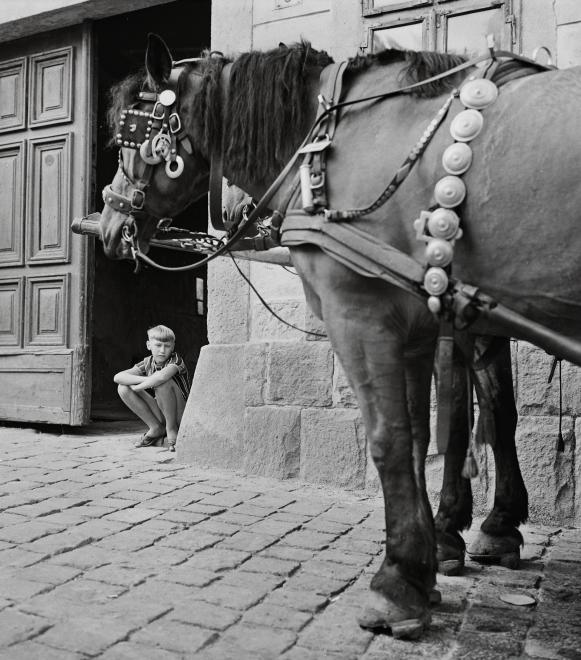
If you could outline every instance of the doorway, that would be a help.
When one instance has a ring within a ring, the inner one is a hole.
[[[206,268],[176,274],[143,267],[135,275],[133,263],[109,261],[104,255],[100,244],[96,241],[94,261],[94,280],[92,308],[92,385],[91,418],[96,419],[132,419],[132,414],[120,402],[112,379],[114,374],[139,362],[147,353],[145,345],[147,328],[159,324],[168,325],[176,333],[176,348],[186,362],[191,379],[201,347],[207,343],[206,308]],[[101,189],[112,180],[117,167],[117,149],[110,146],[106,118],[109,88],[114,84],[143,67],[147,34],[154,31],[166,41],[175,60],[199,56],[210,44],[210,0],[179,0],[174,2],[97,21],[94,25],[96,48],[97,102],[97,125],[95,151],[95,173],[94,208],[101,210]],[[207,198],[195,203],[174,219],[174,224],[199,231],[207,229]],[[181,265],[190,261],[187,256],[173,251],[152,248],[152,257],[165,265]]]

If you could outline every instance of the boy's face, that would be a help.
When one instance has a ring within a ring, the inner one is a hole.
[[[175,342],[171,340],[162,340],[154,338],[150,338],[146,343],[147,348],[151,353],[156,363],[161,364],[165,362],[170,356],[174,349]]]

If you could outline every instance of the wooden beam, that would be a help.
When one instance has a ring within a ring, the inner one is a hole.
[[[35,7],[40,6],[32,4],[28,10],[23,10],[18,18],[11,18],[7,11],[0,9],[0,43],[6,42],[44,32],[58,29],[81,23],[88,20],[96,20],[119,14],[123,14],[153,6],[171,3],[176,0],[125,0],[121,2],[117,0],[71,0],[70,4],[43,11],[35,11]],[[2,18],[3,12],[6,19]]]

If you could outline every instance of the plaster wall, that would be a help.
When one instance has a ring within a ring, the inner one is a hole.
[[[178,459],[234,467],[248,472],[282,478],[299,477],[310,482],[376,490],[379,484],[371,461],[357,405],[338,360],[326,340],[309,337],[276,321],[263,307],[227,260],[216,260],[209,268],[208,346],[202,350],[178,445]],[[581,478],[581,462],[576,453],[576,437],[581,428],[581,370],[563,363],[563,418],[560,422],[566,450],[559,453],[555,450],[559,429],[558,380],[547,383],[552,359],[543,352],[523,342],[513,344],[513,366],[519,416],[517,445],[534,521],[581,523],[581,495],[577,487]],[[212,47],[230,53],[273,47],[280,41],[292,42],[304,36],[339,60],[354,55],[363,41],[364,29],[360,3],[347,0],[213,0]],[[520,17],[520,51],[529,56],[539,44],[548,47],[560,67],[581,63],[581,4],[576,0],[524,0]],[[244,262],[239,265],[277,313],[299,327],[324,333],[322,326],[306,308],[299,278],[277,266]],[[478,514],[493,503],[494,473],[491,452],[484,447],[479,456],[480,476],[472,481]],[[427,468],[428,486],[433,504],[437,504],[442,475],[442,458],[431,445]],[[216,396],[232,401],[229,408],[216,401]]]

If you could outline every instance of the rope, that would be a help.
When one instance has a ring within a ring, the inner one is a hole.
[[[269,305],[261,295],[250,280],[241,269],[231,252],[228,253],[239,273],[246,282],[262,304],[278,321],[289,327],[305,334],[323,338],[327,338],[326,334],[311,331],[300,328],[280,317]]]

